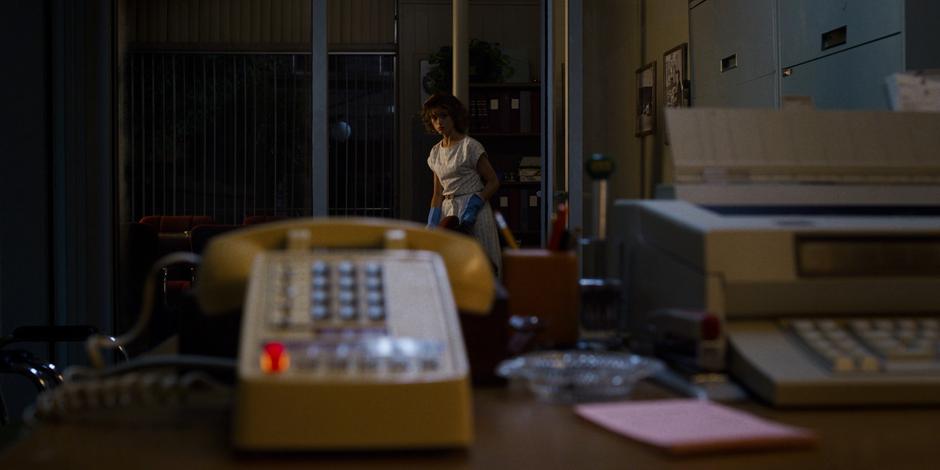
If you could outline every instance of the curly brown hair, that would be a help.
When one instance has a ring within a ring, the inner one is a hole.
[[[431,133],[436,133],[431,120],[431,115],[434,110],[439,109],[445,110],[452,119],[454,123],[454,128],[462,134],[466,134],[468,127],[468,119],[467,110],[459,99],[450,94],[442,93],[436,93],[428,98],[423,104],[421,116],[426,130]]]

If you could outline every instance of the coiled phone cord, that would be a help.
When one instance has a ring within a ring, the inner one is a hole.
[[[201,262],[201,257],[193,253],[185,252],[175,252],[162,257],[155,262],[148,274],[144,285],[141,311],[136,323],[128,332],[116,338],[105,335],[98,334],[90,336],[86,341],[86,351],[92,366],[99,369],[104,367],[104,362],[102,350],[122,348],[134,341],[148,327],[153,311],[153,305],[155,297],[157,274],[166,266],[181,263],[189,263],[197,265]]]
[[[193,392],[204,391],[213,393],[230,391],[232,386],[209,372],[222,372],[234,376],[236,361],[232,359],[202,356],[153,356],[118,365],[108,369],[98,369],[74,367],[67,369],[64,384],[40,394],[34,406],[26,410],[24,420],[31,423],[40,420],[63,420],[89,412],[134,406],[152,407],[184,404]],[[180,374],[174,370],[166,371],[168,367],[194,369]],[[157,371],[146,371],[154,368],[162,369]]]

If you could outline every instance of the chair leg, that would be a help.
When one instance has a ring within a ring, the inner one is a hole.
[[[8,372],[23,376],[30,380],[36,388],[40,392],[50,389],[61,383],[62,377],[52,364],[45,363],[37,359],[25,351],[2,351],[0,354],[0,372]]]

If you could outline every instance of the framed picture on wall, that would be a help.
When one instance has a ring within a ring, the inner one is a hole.
[[[656,62],[654,61],[642,67],[636,71],[637,91],[636,128],[635,135],[639,137],[655,133],[656,115],[656,95],[655,91],[656,69]]]
[[[663,55],[663,84],[664,88],[663,99],[663,104],[664,108],[676,108],[689,106],[688,98],[687,59],[687,43],[683,43],[667,51]],[[664,145],[669,145],[668,128],[663,132],[663,139]]]
[[[664,107],[685,107],[689,105],[688,100],[687,84],[688,78],[687,65],[687,42],[665,52],[663,56]]]
[[[419,63],[420,91],[421,103],[424,103],[430,96],[430,89],[428,82],[431,69],[430,61],[426,59],[421,59]]]

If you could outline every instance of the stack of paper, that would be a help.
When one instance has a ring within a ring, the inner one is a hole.
[[[896,111],[917,111],[940,112],[940,70],[926,70],[893,74],[885,79],[892,109]]]
[[[771,422],[752,415],[705,400],[666,400],[588,404],[576,406],[576,414],[609,430],[639,441],[659,447],[676,454],[683,454],[763,448],[785,448],[814,446],[818,440],[815,433],[810,430]]]

